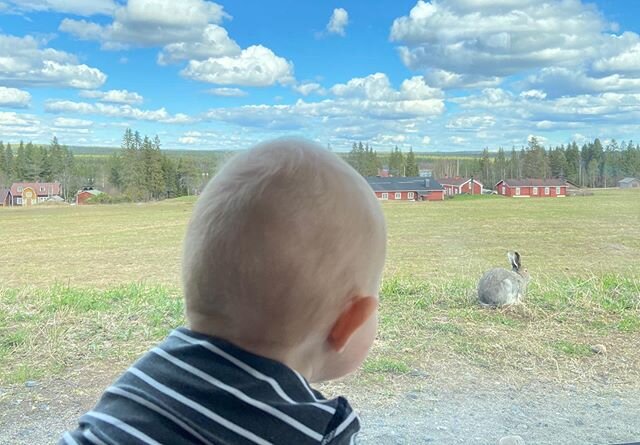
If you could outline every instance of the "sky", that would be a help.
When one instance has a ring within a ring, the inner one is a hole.
[[[397,145],[404,150],[446,152],[521,147],[534,136],[546,146],[593,140],[640,141],[640,2],[635,0],[584,1],[574,0],[461,0],[297,1],[115,0],[0,0],[0,140],[47,143],[55,134],[63,145],[119,146],[126,127],[160,138],[165,148],[198,150],[243,149],[263,140],[285,136],[302,136],[338,151],[348,151],[354,141],[365,141],[382,153]]]

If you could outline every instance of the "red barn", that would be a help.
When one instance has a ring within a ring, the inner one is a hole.
[[[381,200],[416,201],[440,201],[444,199],[444,190],[441,184],[431,178],[413,177],[368,177],[367,179],[377,198]]]
[[[30,206],[47,200],[57,198],[61,200],[62,188],[59,182],[47,183],[34,182],[36,183],[21,182],[12,184],[10,191],[12,199],[12,205],[25,206]]]
[[[101,191],[89,188],[85,188],[85,189],[78,191],[76,195],[76,204],[79,205],[84,205],[88,204],[88,200],[103,193]]]
[[[446,195],[453,196],[459,194],[467,194],[480,195],[483,191],[483,184],[473,178],[468,178],[454,177],[450,178],[438,179],[438,181],[444,188]]]
[[[557,179],[505,179],[500,181],[496,184],[495,189],[499,195],[514,197],[566,197],[568,184],[565,180]]]

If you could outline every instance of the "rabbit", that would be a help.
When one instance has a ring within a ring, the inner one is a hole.
[[[507,255],[512,267],[511,271],[501,268],[496,268],[488,271],[483,275],[478,284],[478,297],[481,304],[489,306],[501,306],[519,303],[525,295],[527,286],[530,278],[527,268],[523,269],[521,263],[519,252],[510,251]]]

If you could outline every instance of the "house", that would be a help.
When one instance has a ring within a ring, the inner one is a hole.
[[[34,183],[26,182],[13,183],[10,189],[12,205],[23,206],[30,206],[50,199],[61,198],[62,190],[61,184],[57,182],[47,183],[42,183],[36,182]]]
[[[483,192],[483,184],[473,178],[452,177],[450,178],[438,179],[438,182],[444,187],[446,195],[452,196],[458,194],[468,194],[481,195]]]
[[[102,191],[97,190],[90,187],[85,187],[76,193],[76,205],[84,205],[88,204],[88,200],[103,193]]]
[[[496,184],[494,189],[500,195],[512,197],[566,197],[567,193],[567,184],[565,180],[561,179],[503,179]]]
[[[382,177],[388,177],[390,176],[389,169],[387,166],[383,166],[383,167],[378,169],[378,173],[377,176]]]
[[[379,177],[368,177],[367,180],[374,192],[377,198],[381,200],[423,201],[439,201],[444,199],[444,187],[432,178],[412,177],[389,177],[385,178]]]
[[[618,187],[621,188],[640,188],[640,179],[629,177],[628,177],[618,181]]]

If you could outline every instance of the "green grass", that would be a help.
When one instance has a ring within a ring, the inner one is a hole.
[[[607,190],[581,198],[516,200],[492,196],[473,197],[430,203],[383,203],[389,230],[388,259],[381,291],[380,328],[376,342],[357,379],[387,383],[416,369],[437,376],[449,369],[483,370],[508,380],[533,376],[540,380],[585,380],[606,374],[611,381],[640,382],[640,194],[636,191]],[[12,234],[0,252],[0,283],[0,383],[18,383],[96,365],[122,368],[183,321],[179,282],[181,242],[195,200],[192,196],[160,203],[0,210],[0,233]],[[507,267],[506,250],[518,249],[532,277],[525,305],[495,310],[479,307],[475,301],[475,288],[481,273],[493,267]],[[592,353],[592,345],[606,345],[607,355]]]
[[[135,284],[102,290],[73,288],[57,285],[47,289],[25,288],[18,290],[0,289],[0,383],[18,383],[97,363],[116,363],[123,365],[130,362],[150,346],[164,337],[170,329],[183,323],[183,302],[177,290],[159,286],[147,286]]]

